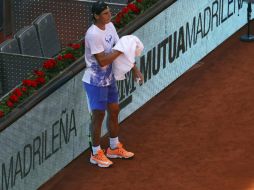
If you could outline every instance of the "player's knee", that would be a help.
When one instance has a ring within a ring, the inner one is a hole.
[[[97,119],[98,118],[104,118],[105,114],[105,111],[99,110],[94,110],[93,113],[93,118]]]
[[[112,108],[108,110],[110,115],[113,116],[118,116],[118,115],[120,111],[119,106],[112,106],[114,107],[110,107]]]

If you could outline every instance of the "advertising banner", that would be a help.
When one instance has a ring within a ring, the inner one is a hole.
[[[142,85],[137,84],[133,79],[131,72],[127,75],[126,79],[117,83],[121,108],[120,117],[121,122],[153,97],[179,77],[191,67],[233,34],[244,25],[246,24],[246,10],[247,5],[243,4],[241,0],[178,0],[171,6],[166,9],[133,33],[136,36],[143,42],[145,48],[142,55],[136,60],[137,66],[144,75],[145,81]],[[31,190],[36,189],[83,152],[88,146],[88,128],[90,121],[90,117],[88,112],[85,92],[81,81],[83,73],[83,71],[77,75],[58,89],[19,119],[0,133],[0,190]],[[106,125],[104,121],[102,135],[106,133]]]

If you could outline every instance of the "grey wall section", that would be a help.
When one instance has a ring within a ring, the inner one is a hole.
[[[196,0],[195,2],[187,0],[178,0],[178,1],[136,31],[134,35],[138,36],[144,43],[145,49],[142,56],[137,60],[137,64],[141,69],[146,79],[145,83],[141,86],[137,85],[130,77],[123,81],[118,83],[120,97],[122,109],[120,113],[120,120],[122,121],[150,99],[158,93],[221,43],[246,23],[246,11],[245,7],[238,6],[238,1],[224,2],[223,6],[219,3],[224,1]],[[37,188],[86,149],[88,148],[87,133],[88,135],[89,116],[85,93],[83,89],[81,79],[84,72],[81,72],[56,91],[49,96],[19,119],[0,133],[0,190],[14,189],[19,190],[32,190]],[[103,127],[103,134],[106,133],[105,121]],[[209,20],[209,15],[214,15],[213,20]],[[186,35],[188,28],[191,35]]]
[[[42,102],[35,107],[12,125],[0,133],[0,161],[1,175],[0,186],[1,190],[13,189],[18,190],[31,190],[36,189],[45,181],[66,165],[88,147],[86,125],[89,121],[89,117],[87,109],[85,94],[83,90],[81,81],[82,73],[81,73],[68,82]]]
[[[13,22],[12,15],[12,4],[10,0],[3,0],[3,30],[5,35],[9,35],[12,34],[12,26]]]
[[[4,30],[3,29],[3,0],[0,0],[0,31]]]

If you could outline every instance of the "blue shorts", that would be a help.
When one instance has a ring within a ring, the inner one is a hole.
[[[118,91],[116,85],[116,83],[114,83],[108,86],[102,87],[95,86],[87,83],[83,82],[85,90],[87,95],[88,101],[89,111],[96,110],[107,110],[107,105],[111,103],[118,103]]]

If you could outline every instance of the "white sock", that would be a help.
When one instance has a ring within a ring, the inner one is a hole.
[[[114,137],[116,138],[110,138],[110,148],[113,149],[117,148],[117,143],[118,145],[119,141],[118,137]]]
[[[96,146],[92,146],[93,155],[97,154],[98,151],[101,150],[100,144],[99,146],[94,147]]]

